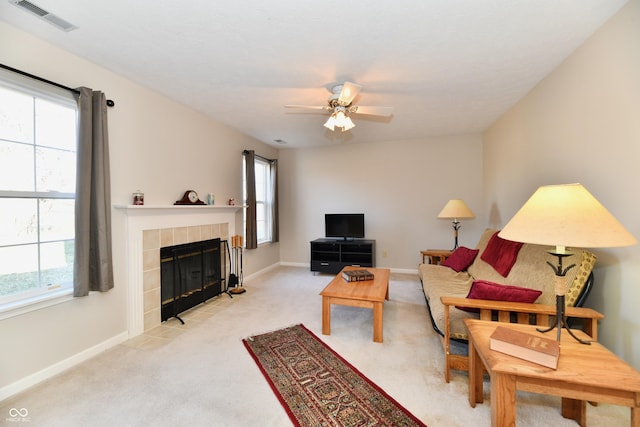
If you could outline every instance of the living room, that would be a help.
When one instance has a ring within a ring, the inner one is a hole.
[[[640,1],[632,0],[522,99],[483,132],[363,144],[345,144],[303,149],[279,149],[243,134],[125,78],[113,71],[100,67],[4,22],[0,23],[0,45],[4,64],[72,86],[86,85],[103,90],[117,103],[109,112],[113,204],[129,204],[132,192],[141,188],[147,205],[171,205],[188,188],[203,194],[214,192],[218,204],[230,197],[241,198],[241,152],[251,148],[263,156],[280,160],[280,242],[245,252],[244,275],[249,282],[278,265],[306,267],[309,261],[309,241],[322,236],[324,213],[358,211],[366,214],[366,235],[377,243],[377,265],[402,273],[414,273],[420,260],[419,251],[428,248],[448,248],[452,246],[451,224],[435,217],[450,198],[463,198],[476,214],[476,219],[462,222],[460,244],[474,246],[485,227],[501,228],[540,184],[582,182],[635,236],[640,236],[640,226],[637,220],[640,203],[626,197],[640,180],[639,159],[640,65]],[[3,352],[0,380],[1,399],[127,339],[127,289],[125,216],[113,209],[114,289],[0,321],[0,335],[11,350]],[[587,305],[606,315],[600,326],[600,341],[623,360],[640,370],[640,318],[634,302],[640,300],[640,246],[596,250],[595,286]]]

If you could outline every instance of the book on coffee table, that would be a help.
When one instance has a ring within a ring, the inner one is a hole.
[[[342,275],[343,279],[348,282],[372,280],[374,279],[374,275],[370,271],[364,270],[343,270]]]
[[[498,326],[490,337],[490,349],[545,366],[553,369],[557,369],[560,350],[559,342],[541,336],[514,330],[507,327]]]

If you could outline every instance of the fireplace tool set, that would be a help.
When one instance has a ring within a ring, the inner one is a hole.
[[[243,262],[242,258],[243,254],[243,237],[239,235],[235,235],[231,237],[231,251],[229,252],[230,258],[230,272],[228,286],[228,294],[241,294],[247,291],[242,287],[243,279],[243,268],[242,266]]]

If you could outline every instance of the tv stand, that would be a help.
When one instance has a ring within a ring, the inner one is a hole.
[[[316,272],[323,272],[337,274],[346,266],[375,267],[375,240],[359,239],[349,239],[321,238],[310,242],[311,244],[311,271]]]

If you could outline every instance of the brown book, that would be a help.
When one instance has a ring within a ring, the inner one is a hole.
[[[519,331],[502,326],[498,326],[490,337],[490,349],[497,351],[522,359],[542,365],[553,369],[557,369],[558,362],[560,351],[560,347],[557,341],[540,336]]]
[[[367,270],[343,270],[342,275],[343,279],[348,282],[360,281],[373,280],[374,277],[372,273]]]

